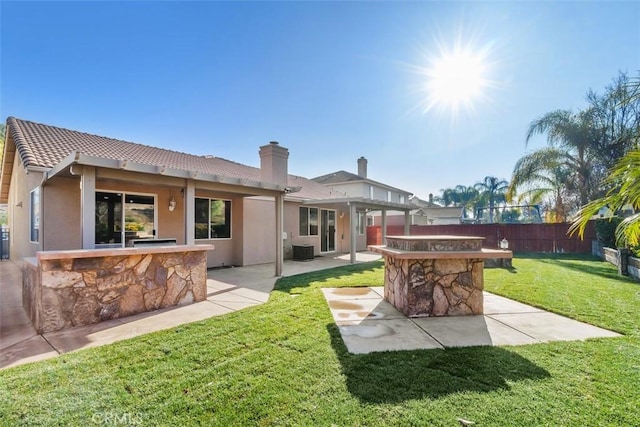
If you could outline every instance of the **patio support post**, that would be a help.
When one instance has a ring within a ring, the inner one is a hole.
[[[191,179],[186,179],[186,187],[184,197],[184,202],[185,206],[184,210],[185,214],[185,244],[190,245],[195,244],[195,182]]]
[[[411,222],[410,215],[410,211],[405,210],[404,215],[404,235],[406,236],[410,235],[410,220]]]
[[[95,167],[85,166],[82,168],[80,184],[81,188],[81,209],[82,249],[95,249],[95,196]]]
[[[386,246],[387,228],[387,222],[386,209],[382,209],[381,212],[381,222],[382,240],[381,244]]]
[[[350,263],[356,263],[357,236],[357,216],[356,205],[353,203],[349,203],[350,233]]]
[[[276,239],[276,250],[275,277],[281,277],[283,273],[283,262],[284,258],[283,247],[283,238],[284,220],[283,222],[284,195],[282,193],[275,195],[275,199]]]

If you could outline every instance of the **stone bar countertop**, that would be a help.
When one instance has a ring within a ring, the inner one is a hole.
[[[175,253],[197,251],[207,251],[214,250],[214,245],[210,244],[204,244],[202,245],[178,245],[156,246],[129,248],[92,249],[50,251],[45,251],[37,252],[37,260],[81,258],[106,257],[111,256],[120,256]]]
[[[398,249],[392,249],[385,246],[368,245],[368,249],[383,255],[391,255],[399,259],[483,259],[506,258],[512,258],[512,251],[506,250],[481,248],[483,249],[476,251],[413,251]]]

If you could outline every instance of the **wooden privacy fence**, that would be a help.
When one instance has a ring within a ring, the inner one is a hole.
[[[575,253],[592,253],[592,242],[595,238],[594,221],[590,221],[585,231],[584,240],[575,234],[570,237],[567,233],[571,224],[567,223],[541,224],[465,224],[443,225],[411,225],[410,230],[410,235],[442,235],[477,236],[485,238],[483,248],[498,248],[499,242],[505,237],[509,243],[509,249],[515,252],[552,252]],[[382,245],[382,231],[380,226],[369,226],[367,230],[367,245]],[[387,226],[387,235],[404,235],[404,226]]]

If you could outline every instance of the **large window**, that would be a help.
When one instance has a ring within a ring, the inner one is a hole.
[[[38,187],[31,191],[30,196],[30,242],[39,242],[40,211],[40,188]]]
[[[231,238],[231,200],[226,200],[199,198],[195,198],[195,239],[226,239]]]
[[[299,207],[299,236],[313,236],[318,235],[318,208]]]

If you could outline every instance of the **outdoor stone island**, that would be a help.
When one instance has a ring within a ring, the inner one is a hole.
[[[175,246],[38,252],[36,258],[26,259],[23,275],[23,305],[34,326],[39,333],[56,331],[76,326],[92,324],[148,311],[205,300],[207,292],[207,251],[215,249],[213,245],[199,245]]]
[[[483,314],[483,263],[484,259],[512,258],[512,252],[507,250],[482,249],[483,237],[455,236],[436,235],[438,236],[387,236],[387,246],[369,246],[370,249],[383,255],[385,261],[384,284],[384,298],[405,315],[411,317],[477,315]]]

